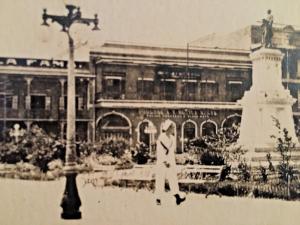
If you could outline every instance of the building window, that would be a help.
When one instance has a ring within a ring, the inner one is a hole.
[[[121,77],[105,76],[103,82],[103,89],[106,97],[110,99],[123,99],[125,95],[125,80]]]
[[[242,81],[228,81],[227,86],[227,90],[229,94],[228,93],[229,99],[229,101],[233,101],[234,102],[242,98],[243,92],[242,85]]]
[[[197,126],[195,122],[191,121],[185,121],[182,128],[182,149],[185,151],[187,151],[187,147],[190,141],[197,137]]]
[[[154,87],[153,80],[147,79],[139,79],[137,82],[137,89],[138,95],[141,99],[150,100],[151,100],[153,95],[154,89]]]
[[[46,105],[46,96],[38,95],[31,95],[30,108],[33,109],[45,109]]]
[[[208,120],[208,121],[203,122],[201,125],[201,133],[202,137],[215,137],[216,135],[217,127],[215,122],[211,121]]]
[[[213,101],[217,99],[218,97],[218,83],[217,83],[214,81],[207,80],[205,81],[201,81],[200,92],[200,97],[202,101]]]
[[[75,101],[75,106],[77,110],[83,110],[85,107],[83,100],[83,97],[80,96],[76,96]],[[64,96],[64,109],[67,110],[67,104],[68,100],[67,96]]]
[[[163,100],[175,100],[176,98],[176,84],[175,79],[162,79],[160,83],[160,98]]]
[[[300,78],[300,59],[298,59],[297,62],[297,77]]]
[[[195,80],[190,80],[188,81],[183,81],[182,92],[182,100],[192,101],[196,100],[197,88],[197,81]]]
[[[0,95],[0,108],[12,108],[13,106],[13,96],[7,95]]]
[[[145,121],[146,122],[142,122],[139,126],[139,142],[142,143],[147,144],[145,145],[150,146],[150,134],[146,132],[147,127],[149,126],[149,122]]]
[[[96,137],[98,141],[102,140],[111,139],[125,139],[129,141],[131,132],[130,134],[131,125],[123,116],[119,115],[112,114],[108,114],[102,118],[101,119],[98,124],[96,132]]]

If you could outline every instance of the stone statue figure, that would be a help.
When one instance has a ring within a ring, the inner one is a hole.
[[[262,20],[262,45],[267,48],[271,48],[272,46],[272,38],[273,34],[272,29],[273,21],[273,17],[271,13],[271,10],[268,10],[267,13],[268,14],[266,18]]]
[[[10,130],[9,134],[11,138],[14,138],[15,143],[18,143],[20,139],[20,137],[24,136],[25,134],[25,130],[19,127],[21,126],[18,124],[14,124],[13,129]]]

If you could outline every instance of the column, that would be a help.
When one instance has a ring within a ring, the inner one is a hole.
[[[27,121],[25,122],[26,126],[27,132],[29,132],[31,127],[32,121]]]
[[[60,122],[60,138],[63,139],[64,139],[64,128],[66,123],[64,122]]]
[[[87,94],[87,107],[88,109],[92,108],[94,104],[95,88],[95,79],[91,79],[93,78],[89,79],[88,78]]]
[[[201,101],[201,80],[197,80],[197,84],[196,95],[196,101]]]
[[[67,80],[63,79],[58,80],[60,81],[61,89],[61,94],[59,100],[59,108],[60,110],[64,110],[65,108],[64,93],[65,91],[64,86],[66,81]]]
[[[95,125],[94,121],[89,121],[88,123],[87,138],[88,141],[94,143],[95,141]]]
[[[182,98],[185,93],[182,93],[182,86],[186,84],[184,83],[183,85],[182,80],[178,79],[176,81],[176,99],[179,100],[183,100]]]
[[[31,94],[30,96],[31,92],[31,83],[33,78],[25,78],[27,85],[27,94],[25,100],[25,107],[26,109],[30,109],[31,107]]]

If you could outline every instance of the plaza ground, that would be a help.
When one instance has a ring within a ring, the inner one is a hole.
[[[90,184],[84,184],[91,175],[79,175],[77,180],[80,195],[82,203],[81,210],[83,217],[81,220],[70,221],[62,220],[60,218],[61,209],[59,205],[62,197],[65,183],[65,179],[61,179],[57,181],[30,181],[7,179],[0,179],[0,225],[62,225],[67,224],[82,225],[86,224],[115,225],[144,225],[148,224],[163,225],[213,225],[217,224],[242,225],[296,225],[300,224],[300,201],[290,201],[246,198],[209,196],[207,199],[203,195],[197,194],[189,194],[185,203],[179,206],[176,205],[173,198],[167,193],[162,199],[162,205],[158,207],[155,203],[155,198],[152,192],[141,190],[137,192],[131,189],[123,189],[115,187],[95,187]]]

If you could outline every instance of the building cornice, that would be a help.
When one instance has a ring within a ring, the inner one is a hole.
[[[150,59],[140,57],[140,58],[127,57],[121,56],[102,56],[97,62],[97,64],[103,63],[114,64],[138,65],[154,65],[152,66],[158,65],[181,66],[186,66],[186,58],[178,59],[172,58],[158,59],[148,58]],[[190,68],[194,67],[205,68],[220,68],[235,69],[239,69],[248,70],[252,68],[252,66],[251,62],[226,61],[224,61],[213,59],[208,60],[198,59],[200,60],[194,59],[190,59],[189,62],[189,66]]]
[[[106,43],[100,48],[90,52],[91,56],[96,58],[96,64],[103,63],[135,64],[144,64],[149,65],[153,64],[179,66],[186,66],[188,57],[189,67],[211,67],[234,68],[239,68],[250,69],[252,65],[251,61],[249,57],[250,51],[242,50],[223,49],[207,48],[198,48],[193,47],[188,49],[184,48],[168,48],[148,46],[144,46],[123,44]]]
[[[7,75],[11,74],[23,75],[42,76],[67,76],[67,69],[47,68],[40,68],[13,66],[0,66],[0,74],[5,74]],[[76,76],[77,77],[93,78],[96,76],[89,73],[91,72],[88,70],[75,70]]]
[[[225,109],[240,110],[242,109],[241,105],[235,102],[212,102],[190,101],[174,101],[152,100],[112,100],[105,99],[101,100],[98,100],[95,105],[96,108],[116,108],[137,109],[141,108],[154,109],[212,109],[221,110]]]

